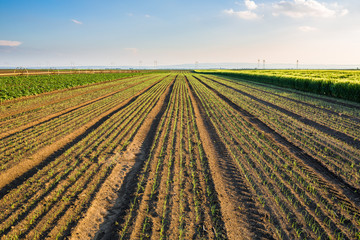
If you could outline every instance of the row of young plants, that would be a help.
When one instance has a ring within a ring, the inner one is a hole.
[[[189,76],[189,81],[193,89],[195,94],[197,95],[200,100],[201,104],[204,108],[204,110],[209,120],[211,121],[214,128],[219,135],[220,139],[225,142],[224,143],[228,148],[228,145],[225,137],[229,136],[231,140],[229,141],[233,141],[231,134],[226,130],[218,128],[223,125],[225,120],[227,120],[222,117],[218,118],[212,114],[219,108],[225,107],[219,105],[218,102],[212,103],[217,98],[214,96],[212,96],[211,92],[210,92],[196,80],[191,76]],[[242,161],[235,161],[239,164],[241,171],[239,174],[244,174],[245,179],[249,182],[249,185],[253,192],[253,196],[258,196],[257,199],[262,200],[264,195],[260,189],[255,183],[252,176],[251,172],[244,168]],[[269,207],[267,202],[262,201],[262,204],[271,215],[272,216],[270,222],[274,222],[278,223],[279,221],[276,216],[276,210],[274,213],[270,207]],[[282,232],[283,230],[279,227],[273,227],[274,231],[278,233],[280,237],[283,236]],[[232,149],[228,149],[230,156],[235,157],[238,155],[230,150]],[[239,152],[238,157],[243,155],[242,151]],[[215,97],[212,102],[210,97]],[[224,106],[228,108],[230,106]],[[208,104],[212,104],[211,106]]]
[[[46,237],[55,238],[61,238],[70,234],[71,229],[86,210],[102,183],[115,165],[117,160],[112,158],[112,153],[126,149],[126,147],[136,133],[148,114],[170,83],[171,79],[166,78],[133,101],[120,111],[112,115],[104,122],[49,163],[32,176],[27,179],[20,185],[10,191],[0,199],[1,213],[0,217],[1,221],[0,232],[7,238],[23,238],[42,239]]]
[[[278,237],[316,238],[325,239],[330,237],[340,239],[346,238],[351,239],[359,236],[358,219],[354,212],[343,207],[345,202],[338,199],[339,195],[328,195],[336,191],[328,184],[320,183],[303,164],[300,160],[286,152],[275,142],[267,137],[260,131],[253,127],[243,115],[232,109],[207,88],[193,78],[191,82],[205,109],[209,117],[233,158],[239,165],[240,171],[244,174],[260,203],[269,213],[269,222],[278,233]],[[287,233],[287,228],[294,230]],[[288,227],[283,228],[283,224]]]
[[[160,143],[163,137],[163,132],[166,136],[170,129],[164,126],[169,126],[169,123],[166,124],[166,119],[164,116],[172,115],[174,111],[174,104],[169,104],[174,101],[169,101],[167,104],[164,114],[161,118],[156,134],[153,140],[153,143],[141,170],[138,176],[136,189],[129,204],[130,204],[129,209],[126,215],[119,219],[120,226],[119,233],[119,239],[127,239],[130,237],[132,225],[134,224],[134,220],[136,220],[136,212],[138,209],[143,197],[145,196],[145,188],[151,189],[150,185],[146,185],[150,174],[150,169],[152,169],[152,163],[156,153],[158,146],[162,146]],[[150,218],[149,220],[146,216],[143,221],[142,227],[142,231],[141,236],[146,239],[147,236],[147,232],[149,232],[151,227]],[[174,92],[173,87],[171,89],[172,91],[169,99],[172,100],[175,96]],[[149,194],[151,190],[149,190],[148,193]],[[158,160],[161,161],[161,159]]]
[[[179,87],[177,94],[178,99],[174,101],[177,102],[174,124],[170,134],[172,138],[170,143],[171,149],[170,149],[168,165],[165,191],[166,195],[163,205],[160,234],[160,239],[173,238],[183,239],[196,238],[226,238],[219,208],[219,204],[215,196],[215,191],[212,185],[211,175],[209,177],[209,167],[205,164],[206,161],[202,147],[195,120],[195,116],[185,80],[184,75],[180,75],[177,79],[177,83]],[[178,208],[174,205],[176,201],[172,196],[177,193],[179,196]],[[177,226],[178,233],[167,232],[172,226]],[[175,142],[179,148],[178,154],[174,154],[175,146]],[[178,172],[178,181],[177,179],[171,187],[171,183]],[[170,214],[178,216],[178,223],[172,218]],[[177,117],[181,121],[176,121]]]
[[[237,90],[241,94],[246,95],[253,98],[254,100],[263,101],[271,107],[275,108],[277,107],[285,113],[293,114],[294,118],[300,116],[309,120],[313,121],[322,125],[338,131],[343,132],[354,138],[358,137],[360,134],[360,118],[355,116],[348,115],[342,112],[336,112],[320,105],[319,107],[304,101],[294,100],[290,98],[273,93],[268,89],[261,89],[253,84],[246,82],[235,82],[227,81],[224,79],[216,77],[210,77],[206,76],[204,77],[210,80],[214,79],[216,82],[221,84],[225,87],[229,86]]]
[[[186,74],[185,76],[187,86],[186,97],[189,116],[187,128],[188,134],[192,128],[192,138],[189,138],[189,151],[190,153],[194,152],[194,155],[190,155],[190,163],[193,188],[195,203],[198,203],[205,200],[209,210],[205,210],[202,206],[200,209],[200,216],[198,213],[196,218],[205,219],[210,218],[210,221],[213,227],[212,231],[201,231],[200,221],[198,227],[198,232],[203,233],[205,237],[211,237],[213,233],[214,238],[219,239],[227,238],[227,235],[223,220],[221,213],[220,204],[218,199],[208,161],[200,136],[198,127],[196,123],[194,107],[190,97],[189,81]],[[194,177],[198,175],[198,178]],[[196,190],[198,188],[201,190]]]
[[[107,81],[122,78],[129,77],[137,75],[146,74],[141,72],[133,72],[131,73],[107,73],[85,74],[76,74],[54,75],[41,75],[19,76],[0,77],[0,101],[8,100],[24,96],[34,95],[55,90],[60,89],[72,88],[76,86],[89,84]]]
[[[333,136],[330,136],[304,123],[299,119],[288,116],[274,108],[268,107],[263,104],[252,99],[240,93],[212,81],[207,81],[208,84],[216,88],[225,95],[232,99],[235,103],[240,104],[245,109],[256,116],[277,131],[290,140],[299,147],[318,159],[332,171],[343,178],[350,184],[358,188],[360,185],[360,178],[359,157],[360,151],[352,146],[347,144]],[[260,95],[254,89],[250,95],[260,98]],[[341,118],[332,124],[335,125],[341,125]],[[316,118],[318,111],[312,115]],[[296,111],[295,105],[292,111]],[[238,86],[237,88],[244,90],[244,89]],[[278,104],[287,104],[279,102]],[[216,81],[220,81],[220,79],[216,79]]]
[[[360,92],[359,71],[348,71],[343,75],[344,71],[321,71],[321,77],[318,77],[319,72],[315,70],[293,70],[292,72],[288,71],[274,71],[270,70],[266,71],[250,70],[237,71],[233,70],[216,70],[210,71],[195,71],[199,73],[215,74],[217,75],[235,77],[235,78],[275,85],[283,87],[296,89],[299,90],[348,100],[356,102],[360,102]]]
[[[219,214],[219,204],[215,205],[214,189],[208,185],[212,180],[207,165],[200,162],[205,162],[203,151],[195,122],[194,114],[183,75],[179,75],[176,80],[165,112],[161,120],[150,152],[139,178],[136,192],[131,202],[130,208],[121,225],[120,239],[136,238],[145,239],[153,238],[166,239],[172,239],[176,238],[183,239],[208,237],[213,238],[226,238],[226,234],[222,235],[224,230],[221,224],[216,225],[214,221],[218,218],[222,218]]]
[[[29,124],[36,121],[42,121],[50,116],[58,115],[62,113],[84,105],[90,104],[95,101],[131,87],[154,78],[159,77],[159,75],[142,75],[137,77],[125,78],[117,80],[84,86],[76,88],[45,94],[30,98],[21,98],[16,101],[11,101],[0,104],[0,108],[1,112],[0,117],[0,133],[3,133],[9,130]]]
[[[195,114],[189,92],[186,75],[180,78],[181,82],[181,108],[180,143],[180,195],[181,199],[180,216],[182,217],[179,221],[179,239],[198,238],[226,239],[227,237],[223,221],[221,214],[219,201],[217,197],[209,167],[202,144],[195,118]],[[185,211],[186,207],[186,202],[188,202],[192,217]],[[184,158],[183,153],[187,153]],[[192,198],[188,195],[192,193]],[[193,227],[193,231],[190,230]]]
[[[154,237],[155,227],[159,230],[159,238],[163,239],[169,223],[168,220],[168,203],[173,199],[170,199],[169,192],[173,186],[174,175],[173,170],[175,162],[175,158],[174,154],[176,145],[177,134],[176,133],[178,122],[180,102],[179,94],[180,92],[179,81],[176,79],[174,83],[167,109],[162,117],[163,121],[160,125],[162,134],[160,135],[158,143],[154,142],[154,144],[158,144],[154,149],[153,147],[154,152],[151,159],[147,159],[150,161],[148,177],[151,181],[144,182],[144,195],[139,201],[139,205],[136,209],[136,211],[144,211],[146,215],[136,217],[133,223],[129,227],[131,231],[130,239],[138,236],[142,239],[147,239]],[[127,227],[125,224],[121,232],[121,238],[124,238]],[[156,212],[161,218],[155,218],[151,216]],[[136,228],[136,225],[140,225],[140,228]],[[164,192],[160,191],[165,188]],[[161,193],[165,192],[165,196]]]
[[[12,167],[41,148],[51,144],[71,133],[75,130],[99,116],[103,113],[117,106],[126,99],[132,97],[134,92],[137,92],[147,87],[155,82],[155,79],[137,85],[133,87],[117,93],[88,105],[85,105],[67,113],[36,125],[35,126],[16,133],[2,139],[0,144],[1,172]]]
[[[174,98],[170,100],[175,108],[172,116],[169,116],[168,124],[165,133],[160,152],[159,160],[156,166],[155,176],[149,200],[153,203],[147,206],[146,214],[153,212],[159,212],[161,217],[160,224],[160,234],[159,239],[166,239],[171,219],[171,205],[173,201],[171,194],[173,188],[176,183],[175,176],[175,170],[178,158],[175,153],[177,144],[179,141],[179,134],[177,134],[177,129],[182,120],[180,116],[182,113],[182,100],[180,96],[181,90],[179,82],[179,77],[178,75],[175,81],[173,92],[174,94]],[[155,230],[155,221],[152,221],[147,215],[145,221],[146,222],[152,222],[152,228],[148,229],[146,238],[142,233],[141,237],[146,239],[151,238],[151,236]],[[180,192],[179,210],[180,212],[184,209],[182,206],[182,196]],[[181,186],[182,179],[181,174],[178,178]],[[180,163],[182,160],[182,152],[180,148]],[[182,129],[180,129],[180,138],[182,134]],[[180,175],[183,170],[180,166]],[[145,225],[143,225],[143,229],[145,229]],[[180,117],[180,123],[178,120]],[[181,145],[181,140],[180,141],[180,147]]]

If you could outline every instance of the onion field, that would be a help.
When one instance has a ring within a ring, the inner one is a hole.
[[[179,71],[169,72],[125,75],[118,79],[108,78],[102,82],[97,80],[88,85],[43,93],[29,97],[21,97],[0,102],[0,239],[360,239],[360,103],[301,91],[236,77]]]

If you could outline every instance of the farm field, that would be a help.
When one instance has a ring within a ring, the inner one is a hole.
[[[20,97],[41,94],[56,90],[61,91],[61,90],[90,84],[101,83],[107,81],[139,75],[146,74],[146,72],[132,71],[126,71],[112,72],[110,71],[98,73],[94,71],[70,72],[61,71],[61,73],[39,72],[31,72],[24,75],[0,76],[0,101],[8,100]]]
[[[199,73],[207,73],[243,79],[251,81],[276,85],[282,87],[290,88],[308,92],[340,98],[360,103],[360,71],[356,70],[286,70],[280,69],[282,70],[195,70]]]
[[[266,84],[216,75],[180,71],[139,75],[27,97],[0,102],[0,239],[360,239],[360,104],[358,103]]]

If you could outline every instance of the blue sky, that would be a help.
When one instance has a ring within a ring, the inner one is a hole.
[[[197,0],[135,0],[131,1],[99,0],[0,0],[0,66],[48,67],[65,66],[104,65],[112,66],[135,65],[152,66],[155,60],[161,65],[192,63],[241,62],[256,63],[258,59],[266,59],[267,63],[294,63],[298,60],[305,64],[360,64],[360,0],[269,0],[209,1]]]

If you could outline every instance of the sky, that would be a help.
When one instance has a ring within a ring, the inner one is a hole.
[[[39,67],[43,68],[65,66],[154,66],[154,60],[160,65],[215,63],[232,62],[257,64],[258,60],[268,63],[280,63],[295,64],[298,59],[300,64],[337,64],[341,65],[360,64],[360,0],[352,0],[206,0],[57,0],[0,0],[0,67]]]

